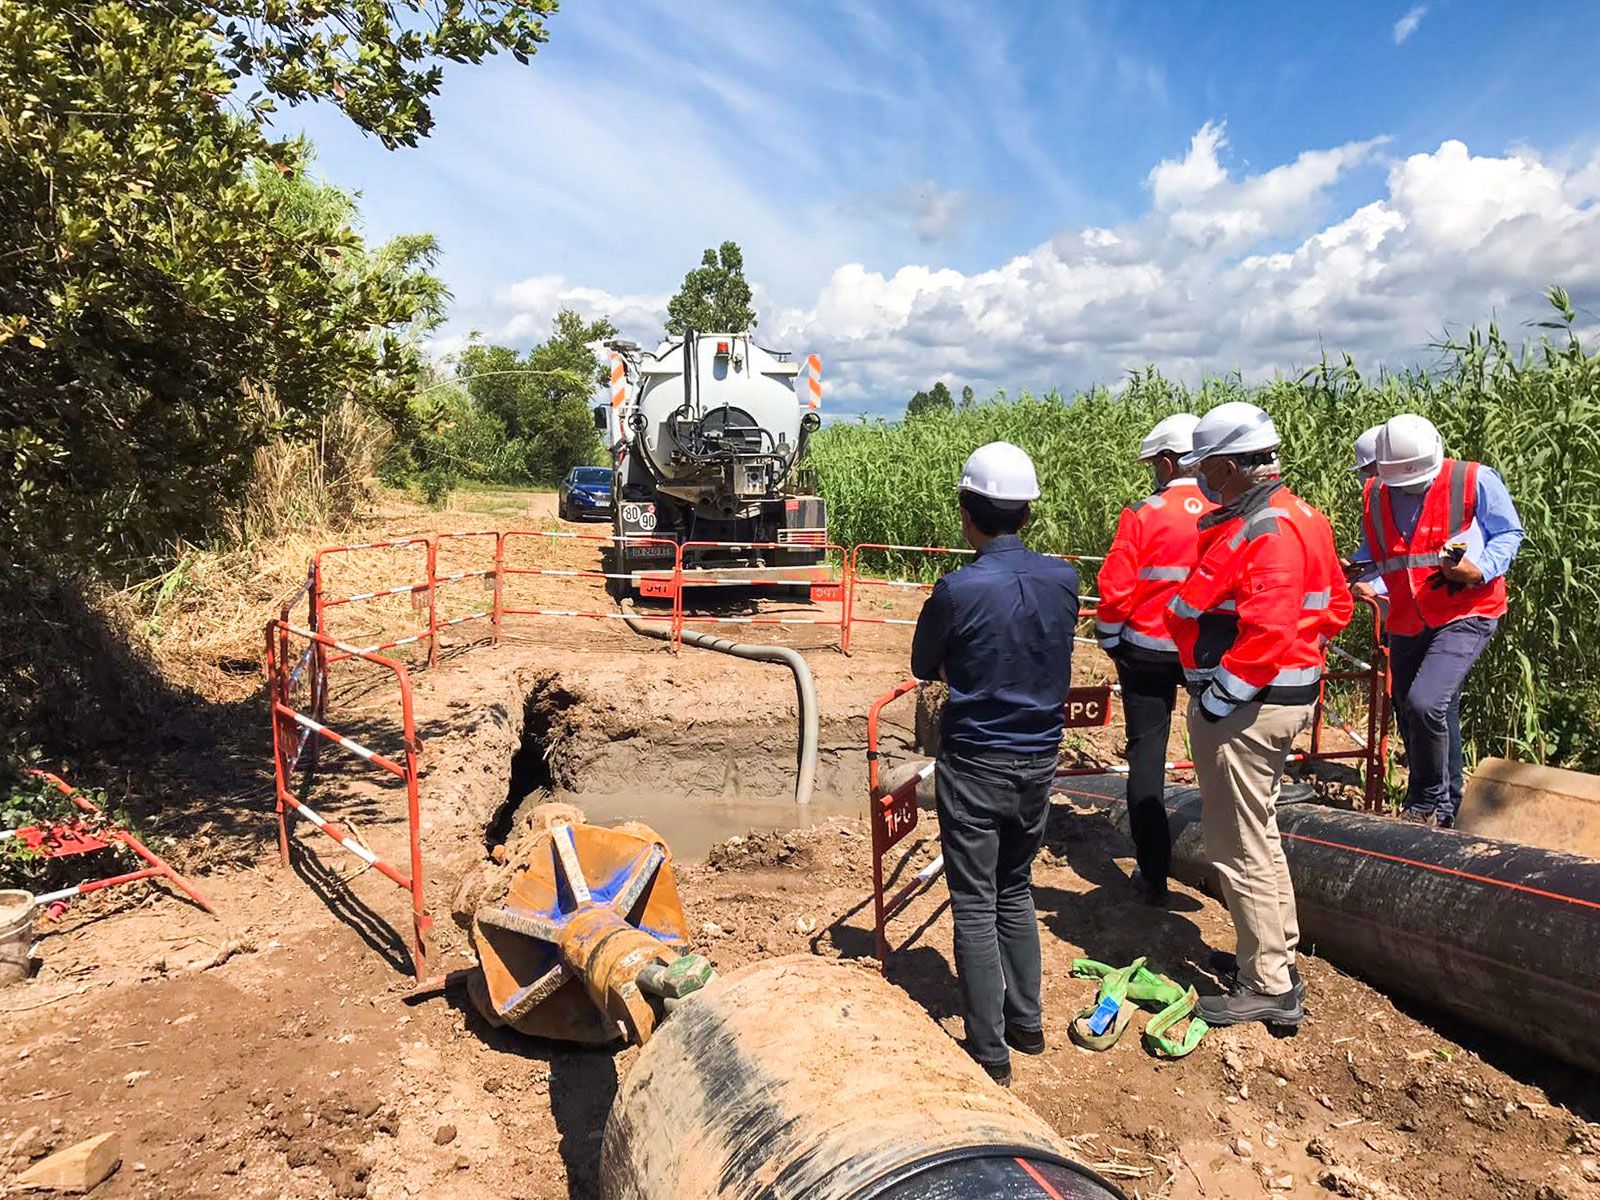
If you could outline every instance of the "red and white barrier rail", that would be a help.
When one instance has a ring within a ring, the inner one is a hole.
[[[288,819],[291,812],[303,817],[342,847],[407,891],[411,898],[413,970],[420,987],[435,981],[428,978],[429,956],[428,935],[433,921],[426,911],[421,843],[419,765],[410,674],[403,664],[276,618],[265,627],[266,665],[272,721],[276,806],[280,859],[286,867],[289,863]],[[291,784],[304,740],[313,736],[335,745],[390,776],[400,779],[406,789],[410,871],[398,868],[357,841],[346,830],[296,797]],[[322,721],[293,707],[286,648],[303,641],[318,649],[311,662],[357,659],[393,673],[398,692],[403,750],[400,755],[384,754],[332,728]]]
[[[846,561],[846,578],[845,617],[841,645],[845,652],[849,652],[852,632],[856,624],[892,626],[915,626],[915,618],[862,616],[856,612],[857,590],[861,588],[880,588],[902,591],[914,590],[931,591],[934,583],[918,579],[881,578],[863,571],[862,556],[864,552],[879,556],[902,555],[925,555],[947,560],[958,557],[971,558],[975,552],[969,548],[936,547],[885,543],[860,543],[850,548]],[[1103,557],[1073,554],[1046,555],[1076,564],[1103,561]],[[1092,616],[1092,605],[1099,601],[1096,595],[1081,595],[1080,600],[1087,607],[1085,613]],[[1089,645],[1091,639],[1077,639]]]
[[[678,546],[674,564],[672,633],[674,646],[680,646],[684,629],[690,625],[821,626],[840,628],[840,650],[845,648],[848,617],[849,557],[845,547],[831,543],[797,545],[783,542],[737,542],[687,541]],[[685,592],[689,586],[742,588],[807,587],[812,604],[838,605],[838,616],[806,617],[771,615],[688,615],[685,605]],[[822,563],[774,563],[766,568],[737,565],[684,568],[687,558],[705,559],[707,553],[721,550],[736,554],[760,552],[778,557],[821,554]],[[836,555],[839,564],[837,572],[826,564],[828,556]]]
[[[49,783],[92,821],[44,822],[37,826],[5,831],[3,835],[21,840],[35,851],[51,858],[95,852],[120,843],[149,865],[145,868],[115,876],[85,881],[64,889],[36,896],[35,901],[40,904],[58,903],[105,889],[147,879],[165,879],[204,910],[214,914],[215,910],[202,892],[152,851],[132,833],[106,821],[103,812],[79,791],[51,772],[29,768],[28,773]]]

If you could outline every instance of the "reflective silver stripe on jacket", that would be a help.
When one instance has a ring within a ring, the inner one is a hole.
[[[1129,644],[1153,651],[1164,652],[1177,652],[1176,641],[1145,634],[1133,629],[1126,629],[1121,634],[1121,640]]]
[[[1285,510],[1273,507],[1269,507],[1250,515],[1243,523],[1230,540],[1229,549],[1236,549],[1244,542],[1266,533],[1275,531],[1277,518],[1287,518],[1290,514]]]
[[[1123,623],[1103,623],[1096,620],[1095,629],[1097,641],[1102,649],[1109,650],[1115,647],[1122,637],[1124,627]]]
[[[1219,666],[1211,676],[1210,686],[1218,690],[1235,705],[1248,702],[1256,697],[1263,688],[1250,684],[1236,676],[1225,667]]]
[[[1197,620],[1208,613],[1227,612],[1237,612],[1237,604],[1233,599],[1224,600],[1208,610],[1199,610],[1185,601],[1179,596],[1174,596],[1168,606],[1168,610],[1182,618],[1192,620]]]
[[[1238,705],[1208,688],[1200,697],[1200,703],[1202,708],[1216,717],[1224,718],[1230,715]]]
[[[1181,582],[1187,580],[1191,573],[1190,568],[1175,566],[1152,566],[1139,569],[1137,576],[1140,580]]]
[[[1249,685],[1221,666],[1214,668],[1185,668],[1186,682],[1192,685],[1214,683],[1225,695],[1242,703],[1252,699],[1267,687],[1299,687],[1319,682],[1323,672],[1320,666],[1279,670],[1267,684],[1261,687]]]
[[[1412,569],[1428,569],[1441,565],[1438,554],[1409,554],[1387,559],[1378,560],[1375,564],[1377,570],[1382,574],[1396,573]]]
[[[1181,596],[1174,596],[1168,606],[1169,611],[1184,619],[1197,620],[1203,615],[1202,610],[1195,608],[1183,600]]]
[[[1317,592],[1308,592],[1303,595],[1301,605],[1303,611],[1322,611],[1331,607],[1332,595],[1330,590],[1325,589]]]

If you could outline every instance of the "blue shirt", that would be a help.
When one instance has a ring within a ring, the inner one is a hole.
[[[987,543],[972,562],[938,580],[918,619],[911,651],[912,674],[923,680],[945,679],[951,689],[940,726],[943,746],[961,753],[1030,756],[1059,752],[1079,608],[1079,582],[1076,570],[1069,563],[1029,551],[1016,536],[999,536]]]
[[[1479,568],[1486,583],[1504,575],[1509,569],[1524,539],[1524,529],[1506,485],[1496,471],[1481,465],[1477,475],[1475,520],[1467,532],[1465,558]],[[1427,489],[1414,493],[1389,488],[1391,511],[1400,534],[1409,540],[1419,520]],[[1362,543],[1350,560],[1354,563],[1370,562],[1374,559],[1363,528]]]

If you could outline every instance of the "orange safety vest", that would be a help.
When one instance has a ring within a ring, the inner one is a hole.
[[[1499,618],[1507,611],[1507,589],[1504,575],[1482,585],[1457,589],[1432,586],[1443,549],[1472,526],[1476,510],[1478,463],[1445,458],[1441,471],[1427,490],[1416,526],[1409,540],[1402,535],[1392,513],[1391,489],[1376,479],[1367,481],[1364,496],[1364,520],[1367,539],[1375,566],[1382,575],[1389,595],[1388,632],[1409,637],[1469,617]]]
[[[1166,610],[1171,598],[1189,576],[1198,558],[1198,521],[1216,507],[1205,498],[1194,478],[1175,478],[1164,490],[1124,509],[1111,547],[1097,577],[1096,635],[1101,647],[1109,651],[1121,644],[1152,653],[1177,656],[1177,645],[1166,627]]]

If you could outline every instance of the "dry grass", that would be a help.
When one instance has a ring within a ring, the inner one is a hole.
[[[497,490],[491,493],[458,492],[451,507],[434,511],[398,492],[382,489],[371,492],[369,505],[352,521],[299,528],[223,550],[184,550],[172,570],[117,593],[111,601],[139,630],[165,679],[215,702],[237,701],[260,689],[263,627],[285,598],[303,583],[313,552],[324,546],[434,532],[518,527],[535,529],[549,522],[530,518],[528,494]],[[329,559],[325,578],[330,595],[364,591],[421,578],[421,554],[413,548]],[[336,636],[374,642],[424,625],[404,596],[362,604],[358,610],[335,611],[328,624]],[[470,540],[449,544],[441,556],[440,571],[481,569],[486,548]],[[441,616],[454,612],[445,606],[472,602],[441,587]]]

